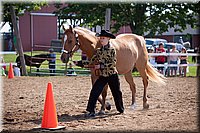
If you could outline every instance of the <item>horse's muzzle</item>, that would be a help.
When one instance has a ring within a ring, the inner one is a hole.
[[[61,61],[64,63],[68,63],[69,59],[69,55],[64,53],[62,53],[61,56]]]

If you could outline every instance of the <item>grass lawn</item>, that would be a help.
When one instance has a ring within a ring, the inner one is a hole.
[[[63,75],[65,72],[65,63],[62,63],[61,59],[60,61],[60,57],[61,53],[57,52],[56,55],[56,69],[59,69],[55,71],[57,72],[56,73]],[[17,57],[15,54],[6,54],[5,56],[4,54],[4,59],[6,63],[15,63],[15,61]],[[48,73],[49,71],[50,70],[46,70],[49,68],[47,59],[46,61],[43,62],[40,68],[40,72],[43,73]],[[36,68],[34,67],[26,66],[26,67],[28,74],[28,75],[32,76],[30,75],[36,75],[34,74],[30,74],[36,72]],[[89,73],[85,71],[81,72],[81,70],[86,70],[88,69],[77,67],[79,66],[75,66],[73,67],[77,70],[77,74],[89,74]],[[80,53],[75,53],[73,57],[73,61],[78,60],[82,60],[81,59]],[[35,51],[37,52],[31,53],[34,55],[41,54],[41,52],[39,51]],[[8,73],[9,67],[8,65],[6,68],[6,74]],[[32,52],[25,52],[25,54],[30,55],[32,54],[30,53]],[[68,61],[71,62],[72,62],[72,61]]]
[[[195,66],[190,66],[189,69],[189,73],[187,73],[187,76],[196,76],[197,67]],[[189,63],[194,64],[194,62],[192,62],[192,57],[191,56],[189,57],[188,58]]]
[[[61,53],[56,53],[56,65],[57,63],[56,69],[59,69],[55,71],[57,72],[56,73],[64,74],[65,72],[65,64],[61,62],[60,57]],[[14,54],[6,54],[5,56],[4,54],[4,59],[6,63],[15,62],[17,56]],[[74,67],[76,71],[77,69],[77,74],[91,74],[88,71],[88,69],[82,68],[75,66]],[[190,67],[189,68],[189,73],[187,73],[187,76],[196,76],[196,73],[197,67],[192,66]],[[48,61],[46,61],[44,62],[43,63],[40,68],[41,68],[40,72],[47,73],[50,71],[48,70],[44,70],[48,68]],[[77,60],[81,60],[81,58],[80,53],[75,53],[73,56],[73,61]],[[29,72],[31,71],[32,72],[36,72],[36,70],[32,67],[31,66],[31,70],[29,66],[25,67],[27,68],[28,75],[33,75]],[[132,73],[133,76],[140,76],[140,75],[137,71]],[[188,57],[188,59],[189,63],[193,64],[192,59],[192,57]],[[33,53],[33,55],[40,54],[42,53],[39,51],[37,51]],[[7,74],[9,67],[8,65],[6,69],[6,74]],[[29,52],[25,52],[25,54],[31,55],[31,53]],[[69,62],[71,62],[70,60]]]

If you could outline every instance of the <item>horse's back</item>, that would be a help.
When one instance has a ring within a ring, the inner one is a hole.
[[[116,39],[111,39],[111,43],[114,48],[116,49],[117,57],[117,69],[120,74],[124,74],[128,72],[133,69],[134,65],[137,61],[139,57],[140,56],[145,53],[143,52],[145,45],[143,40],[145,39],[141,36],[140,36],[133,34],[121,34],[117,36]]]
[[[118,40],[120,42],[126,42],[128,46],[129,45],[135,45],[139,48],[144,47],[145,46],[143,42],[144,41],[144,37],[139,35],[133,34],[121,34],[117,36],[116,35],[116,40]]]
[[[26,54],[24,54],[25,63],[27,66],[31,66],[40,67],[41,63],[45,61],[49,56],[49,54],[41,54],[32,56],[32,57]],[[20,60],[20,56],[19,55],[16,59],[16,64],[17,62],[18,66],[21,66]]]

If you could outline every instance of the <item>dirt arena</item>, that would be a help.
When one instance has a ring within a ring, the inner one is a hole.
[[[43,113],[45,96],[48,82],[52,82],[54,97],[56,105],[59,124],[66,126],[66,129],[57,132],[66,132],[73,131],[77,132],[92,131],[126,131],[130,132],[135,131],[145,131],[149,132],[158,131],[180,131],[199,132],[198,122],[198,99],[197,78],[187,77],[188,78],[178,77],[167,78],[167,85],[158,85],[150,80],[148,90],[148,98],[150,106],[149,110],[143,110],[142,106],[143,86],[141,77],[134,77],[137,89],[136,97],[137,103],[137,109],[133,111],[130,109],[131,99],[131,92],[128,85],[125,80],[121,75],[120,79],[125,109],[125,113],[121,115],[118,114],[114,105],[110,90],[109,90],[107,99],[111,102],[112,106],[111,111],[107,111],[107,114],[102,116],[98,116],[94,118],[85,118],[84,115],[91,87],[90,76],[66,77],[63,76],[59,77],[54,77],[16,77],[13,79],[7,79],[6,77],[2,77],[3,86],[2,90],[3,100],[3,119],[2,124],[4,132],[11,132],[24,130],[27,131],[35,131],[34,128],[40,126]],[[97,112],[100,108],[99,102],[97,105]]]

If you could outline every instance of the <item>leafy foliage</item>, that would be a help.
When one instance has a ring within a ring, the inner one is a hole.
[[[117,32],[121,26],[127,25],[131,27],[132,33],[140,34],[142,35],[146,32],[148,32],[148,36],[152,36],[156,34],[161,34],[166,31],[170,28],[175,28],[175,31],[183,31],[188,23],[192,28],[199,27],[198,22],[198,14],[200,10],[200,3],[101,3],[97,4],[95,3],[91,4],[81,3],[71,3],[67,6],[62,8],[59,7],[55,13],[62,18],[67,18],[83,20],[82,25],[86,25],[92,27],[99,25],[104,25],[105,21],[105,14],[106,8],[111,8],[111,13],[112,11],[111,17],[112,23],[111,28],[113,32]]]
[[[40,10],[42,6],[47,5],[47,3],[45,2],[32,2],[34,1],[30,2],[4,2],[6,1],[2,2],[3,8],[3,21],[5,22],[9,22],[9,23],[12,27],[11,15],[10,10],[10,6],[13,6],[15,10],[16,16],[20,16],[24,14],[27,11]]]

